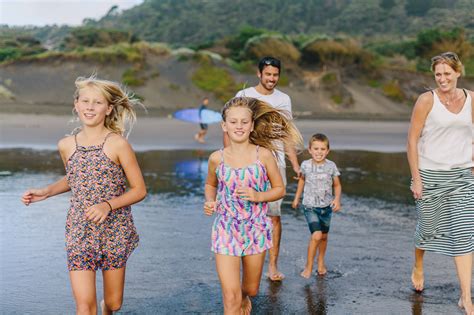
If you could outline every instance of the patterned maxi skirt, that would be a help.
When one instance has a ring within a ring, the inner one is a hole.
[[[451,256],[459,256],[474,252],[474,177],[471,172],[471,168],[466,169],[438,170],[420,170],[423,186],[422,199],[416,201],[416,206],[418,219],[415,234],[415,246],[420,249],[439,253]]]

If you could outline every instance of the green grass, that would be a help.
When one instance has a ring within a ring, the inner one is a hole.
[[[399,81],[391,81],[387,83],[381,88],[386,96],[396,101],[401,102],[405,100],[405,96],[398,82]]]
[[[139,76],[139,70],[132,68],[130,68],[125,71],[122,75],[122,81],[125,85],[130,86],[140,86],[144,84],[145,83],[145,79]]]
[[[192,77],[192,82],[198,87],[206,91],[213,92],[217,98],[224,102],[233,97],[237,89],[236,84],[233,78],[230,73],[226,70],[215,66],[211,63],[203,62],[200,66],[195,72]]]

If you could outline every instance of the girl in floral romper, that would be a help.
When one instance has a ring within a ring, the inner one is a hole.
[[[142,200],[146,194],[145,184],[133,150],[123,135],[126,122],[134,123],[135,117],[134,105],[140,104],[133,99],[116,83],[91,77],[77,79],[74,103],[74,110],[82,124],[80,131],[59,141],[58,148],[66,169],[66,176],[45,188],[27,190],[21,198],[25,205],[51,197],[70,190],[72,195],[66,223],[66,237],[67,263],[78,314],[97,314],[96,289],[96,271],[101,268],[104,282],[104,299],[101,303],[102,314],[109,314],[120,309],[122,305],[126,263],[129,256],[138,244],[138,236],[133,221],[130,205]],[[129,186],[126,191],[126,182]]]
[[[208,215],[217,214],[212,229],[212,250],[215,254],[217,272],[221,283],[225,314],[249,314],[251,310],[250,296],[255,296],[258,292],[266,250],[272,247],[271,230],[271,221],[267,216],[268,202],[280,199],[285,195],[285,188],[274,156],[271,152],[277,150],[273,140],[283,140],[290,147],[301,146],[301,136],[292,123],[288,120],[286,115],[264,102],[253,98],[237,97],[227,102],[222,111],[222,129],[228,134],[230,142],[229,146],[211,154],[205,190],[204,212]],[[242,283],[240,279],[240,266],[241,262],[243,267]]]

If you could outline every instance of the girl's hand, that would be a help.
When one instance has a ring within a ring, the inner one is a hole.
[[[44,199],[48,198],[48,190],[45,188],[41,189],[30,189],[24,192],[22,196],[21,201],[27,206],[32,203],[44,200]]]
[[[297,209],[299,204],[299,200],[295,199],[296,200],[293,200],[292,204],[292,208],[295,209]]]
[[[206,201],[204,204],[204,213],[209,216],[210,216],[215,212],[216,202],[217,201]]]
[[[253,202],[260,202],[259,197],[259,193],[253,189],[249,187],[242,187],[236,189],[234,194],[241,199]]]
[[[86,210],[85,213],[86,219],[92,221],[92,222],[100,224],[104,222],[110,212],[110,208],[108,204],[105,202],[102,203],[94,205]]]
[[[335,199],[331,204],[331,205],[333,212],[337,212],[341,209],[341,205],[340,201]]]
[[[420,179],[413,179],[412,183],[410,188],[413,194],[413,197],[416,199],[421,199],[422,197],[422,191],[423,187],[422,183]]]

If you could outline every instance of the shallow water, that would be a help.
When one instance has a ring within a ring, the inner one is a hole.
[[[289,207],[296,187],[294,181],[290,183],[282,214],[283,231],[280,266],[287,279],[280,283],[271,283],[263,277],[259,295],[253,299],[255,314],[450,314],[458,312],[455,306],[458,290],[455,272],[450,258],[427,254],[426,290],[422,295],[411,293],[409,276],[412,259],[412,239],[415,215],[408,188],[409,175],[405,154],[388,154],[351,151],[332,152],[330,157],[340,168],[343,187],[343,211],[333,216],[327,258],[329,273],[326,277],[313,276],[309,281],[298,276],[304,265],[309,233],[302,214]],[[139,153],[138,157],[149,191],[148,198],[133,207],[134,218],[141,238],[140,244],[128,262],[124,305],[120,313],[129,314],[146,314],[221,313],[222,307],[220,288],[210,247],[210,231],[212,219],[202,214],[203,185],[206,174],[208,152],[196,151],[153,151]],[[61,177],[63,170],[58,154],[51,151],[17,150],[0,150],[0,276],[0,314],[74,314],[74,305],[66,269],[64,245],[64,227],[69,195],[65,194],[27,207],[23,206],[18,199],[27,187],[40,187]],[[98,289],[102,277],[98,274]]]

